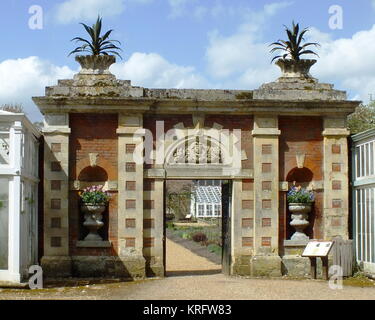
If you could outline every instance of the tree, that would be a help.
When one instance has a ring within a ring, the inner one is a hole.
[[[184,219],[186,215],[190,213],[190,205],[193,194],[191,190],[191,186],[185,185],[179,190],[174,189],[176,188],[171,189],[167,188],[166,193],[166,204],[168,212],[174,214],[176,220],[180,220]]]
[[[96,22],[92,27],[80,22],[90,36],[90,40],[85,39],[81,37],[75,37],[70,41],[82,42],[83,44],[72,51],[69,54],[84,52],[88,52],[93,55],[103,55],[114,54],[121,58],[121,55],[117,51],[122,49],[113,44],[115,43],[122,44],[117,40],[112,40],[108,38],[113,30],[109,30],[102,35],[101,34],[102,23],[102,19],[99,15]]]
[[[352,134],[354,134],[373,128],[375,128],[375,101],[371,102],[367,105],[361,105],[357,107],[355,112],[348,116],[347,121],[347,125]]]

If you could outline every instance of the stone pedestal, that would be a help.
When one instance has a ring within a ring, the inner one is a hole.
[[[277,255],[256,255],[251,258],[250,264],[251,276],[256,277],[280,277],[281,275],[281,258]]]
[[[310,262],[309,258],[301,256],[309,240],[284,240],[284,255],[282,258],[282,271],[283,275],[286,275],[292,277],[309,277],[310,273]]]

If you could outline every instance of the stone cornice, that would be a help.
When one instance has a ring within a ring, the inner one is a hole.
[[[239,114],[253,114],[257,113],[279,115],[314,115],[318,116],[325,115],[334,115],[338,116],[347,115],[355,111],[355,108],[359,105],[360,101],[336,100],[273,100],[254,100],[250,99],[214,100],[176,99],[166,99],[107,97],[34,97],[33,100],[38,106],[43,114],[50,113],[71,113],[80,112],[111,113],[125,112],[126,113],[149,113],[164,114],[183,113],[190,114],[194,112],[199,112],[208,114],[213,113],[218,114],[222,113]]]

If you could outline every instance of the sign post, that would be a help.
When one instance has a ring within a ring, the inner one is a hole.
[[[308,243],[302,255],[304,257],[309,257],[311,265],[311,277],[316,280],[317,274],[316,270],[317,268],[316,258],[320,257],[322,261],[322,271],[323,279],[328,280],[328,255],[333,245],[333,241],[321,241],[313,240]]]

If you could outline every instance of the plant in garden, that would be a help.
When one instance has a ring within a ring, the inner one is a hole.
[[[296,25],[293,21],[291,30],[286,26],[284,26],[289,40],[279,40],[270,44],[273,48],[269,51],[272,53],[276,51],[281,51],[285,53],[274,57],[271,61],[272,63],[276,59],[280,58],[285,59],[289,58],[291,60],[297,62],[301,60],[300,57],[306,54],[312,54],[318,56],[315,52],[307,48],[311,46],[319,47],[319,44],[315,42],[305,43],[303,44],[304,40],[304,36],[309,30],[308,28],[304,28],[300,33],[300,28],[298,22]]]
[[[72,51],[69,54],[84,52],[88,52],[92,55],[107,55],[112,54],[116,55],[122,59],[121,55],[117,51],[122,49],[117,46],[114,43],[122,44],[117,40],[108,39],[113,30],[113,29],[109,30],[102,35],[101,36],[102,22],[102,18],[98,17],[96,23],[91,27],[83,23],[81,23],[87,32],[90,36],[90,40],[85,39],[81,37],[74,37],[71,41],[81,42],[83,44]]]
[[[207,237],[205,233],[201,232],[198,232],[192,235],[192,240],[196,242],[203,242],[207,241]]]
[[[106,191],[103,191],[103,185],[99,185],[97,186],[93,186],[85,188],[82,192],[78,193],[83,203],[88,204],[99,205],[103,205],[107,203],[110,199],[110,193]]]
[[[306,203],[308,204],[314,202],[314,196],[313,191],[309,191],[302,187],[293,185],[287,194],[287,201],[290,203]]]

